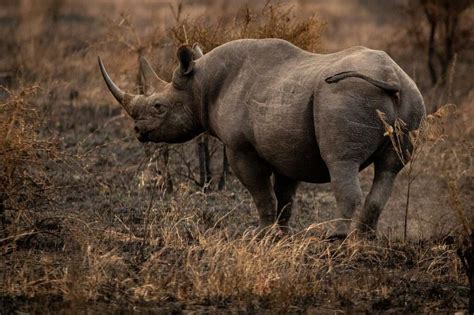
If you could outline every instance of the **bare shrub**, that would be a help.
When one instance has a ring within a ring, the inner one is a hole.
[[[407,241],[407,230],[411,188],[412,184],[421,173],[433,171],[440,172],[448,193],[448,203],[458,222],[456,228],[449,232],[451,237],[456,237],[457,253],[466,272],[471,289],[469,308],[471,313],[474,309],[474,215],[470,209],[472,205],[472,176],[472,170],[474,159],[474,151],[472,145],[472,136],[458,111],[467,112],[465,105],[459,109],[453,104],[448,104],[438,108],[436,112],[430,114],[423,120],[419,129],[406,135],[403,121],[395,121],[394,126],[386,123],[384,113],[378,112],[379,116],[385,126],[386,134],[390,139],[404,165],[408,164],[407,179],[407,196],[404,223],[404,241]],[[402,152],[400,145],[406,136],[413,148],[412,152]],[[430,163],[425,162],[435,156],[435,160]],[[455,128],[459,128],[460,132],[455,132]]]
[[[7,90],[7,99],[0,103],[0,175],[2,179],[0,183],[0,218],[2,222],[1,234],[2,238],[1,243],[14,244],[17,238],[28,236],[37,232],[34,228],[35,222],[34,215],[36,211],[43,209],[47,204],[52,192],[52,184],[46,171],[51,160],[58,156],[54,140],[44,139],[41,134],[41,129],[44,123],[43,113],[33,101],[38,94],[38,86],[24,88],[17,91]],[[5,247],[6,252],[11,248]]]
[[[443,174],[446,182],[449,204],[451,208],[458,220],[458,226],[454,232],[457,237],[457,252],[466,273],[470,287],[469,312],[474,313],[474,214],[472,207],[474,201],[473,196],[473,184],[474,150],[473,143],[474,135],[469,126],[470,105],[471,107],[473,102],[468,99],[466,104],[462,104],[458,107],[453,106],[443,107],[435,113],[441,127],[443,134],[443,141],[440,145],[436,154],[440,158],[434,163]]]
[[[196,42],[200,44],[205,52],[229,41],[244,38],[280,38],[288,41],[303,49],[313,52],[317,52],[322,50],[321,34],[324,27],[324,23],[314,16],[303,18],[298,18],[291,7],[286,7],[280,4],[275,4],[271,2],[267,2],[263,8],[254,12],[247,6],[242,9],[233,19],[223,19],[216,21],[209,21],[204,18],[199,18],[195,20],[183,20],[171,29],[172,36],[177,44],[189,43],[190,44]]]

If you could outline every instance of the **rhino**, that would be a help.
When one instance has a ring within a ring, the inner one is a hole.
[[[164,81],[157,75],[145,58],[140,59],[141,72],[144,78],[145,94],[136,95],[122,91],[111,79],[99,56],[99,66],[108,89],[134,121],[136,136],[142,142],[183,143],[205,132],[217,138],[224,144],[232,171],[251,194],[259,215],[259,231],[276,224],[284,231],[288,230],[294,196],[299,182],[322,183],[330,182],[336,201],[338,218],[328,231],[330,237],[345,237],[352,229],[374,235],[380,215],[391,193],[395,178],[404,165],[413,148],[405,132],[395,147],[387,135],[387,125],[391,126],[398,120],[403,121],[406,132],[418,129],[426,112],[422,96],[415,83],[385,52],[362,47],[355,47],[328,54],[309,53],[282,39],[243,39],[228,42],[204,54],[198,45],[183,45],[177,51],[178,64],[173,73],[171,82]],[[375,165],[373,183],[363,205],[358,173],[371,164]],[[380,118],[380,113],[384,114],[384,122]],[[357,217],[352,218],[360,206]]]

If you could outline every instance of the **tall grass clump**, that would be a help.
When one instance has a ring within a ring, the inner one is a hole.
[[[14,244],[17,239],[35,233],[33,227],[36,223],[35,214],[49,204],[52,186],[47,171],[50,161],[55,159],[57,153],[54,140],[44,138],[41,132],[44,122],[44,115],[34,102],[35,97],[39,94],[39,87],[32,86],[13,90],[6,90],[7,95],[6,99],[0,102],[0,222],[0,244]],[[11,247],[7,246],[3,249],[8,252]]]

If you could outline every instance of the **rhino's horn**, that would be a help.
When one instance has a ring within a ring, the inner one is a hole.
[[[132,110],[130,102],[131,100],[134,96],[128,93],[123,92],[111,79],[107,72],[103,63],[100,57],[98,57],[99,66],[103,77],[108,87],[112,94],[116,99],[124,108],[130,116],[134,116],[132,114]]]
[[[144,56],[140,57],[140,72],[142,76],[142,82],[144,86],[144,90],[147,94],[151,93],[155,89],[162,89],[167,83],[167,82],[161,79],[156,73],[149,62]]]

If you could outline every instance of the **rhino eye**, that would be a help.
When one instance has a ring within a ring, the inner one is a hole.
[[[167,112],[168,106],[161,103],[155,103],[153,106],[155,110],[155,113],[159,116],[164,116]]]
[[[164,105],[160,103],[155,103],[153,106],[158,113],[159,114],[164,114],[166,111],[167,107]]]

